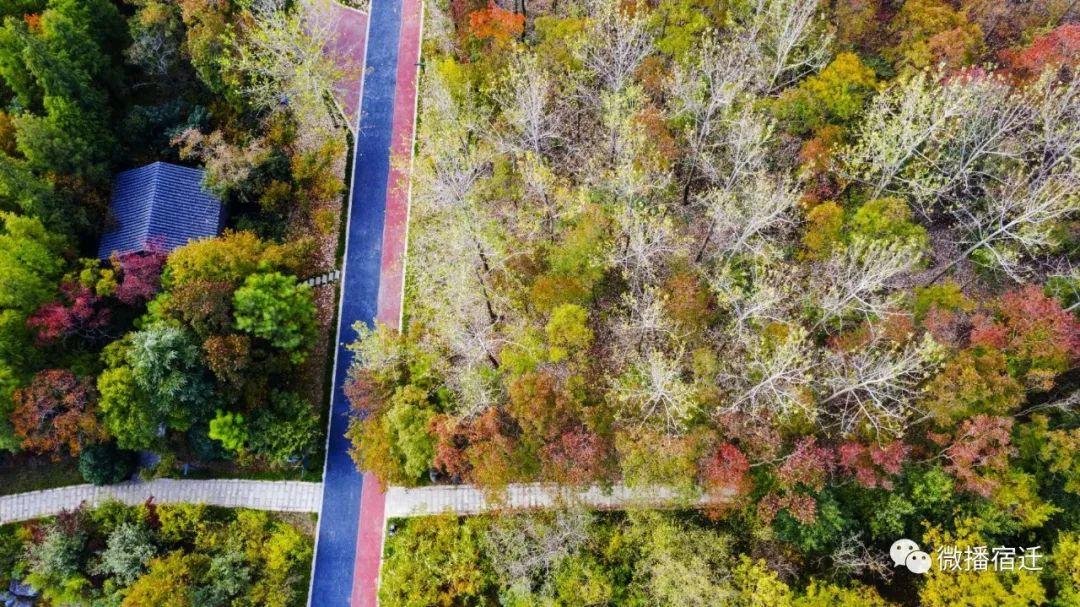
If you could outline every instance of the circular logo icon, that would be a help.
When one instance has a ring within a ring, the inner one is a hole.
[[[908,555],[915,551],[919,551],[919,546],[911,540],[907,539],[901,539],[894,542],[890,548],[890,554],[895,566],[900,566],[905,565]]]
[[[906,567],[912,572],[920,575],[928,572],[931,567],[931,558],[929,554],[920,550],[916,550],[907,555],[905,562]]]

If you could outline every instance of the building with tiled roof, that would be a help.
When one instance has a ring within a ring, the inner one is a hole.
[[[109,223],[100,241],[98,255],[99,259],[108,259],[113,253],[121,254],[148,250],[152,248],[168,252],[191,241],[217,236],[223,227],[224,217],[221,201],[203,186],[204,170],[180,166],[162,162],[154,163],[119,173],[114,181],[110,205]]]

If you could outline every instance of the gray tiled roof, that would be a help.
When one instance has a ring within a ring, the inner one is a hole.
[[[223,214],[221,202],[202,186],[204,170],[161,162],[151,164],[119,173],[114,180],[110,209],[110,227],[100,240],[98,258],[107,259],[111,254],[145,250],[151,245],[169,251],[195,240],[216,236],[222,227]]]

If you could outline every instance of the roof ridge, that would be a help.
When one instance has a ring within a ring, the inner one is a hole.
[[[143,248],[148,247],[150,239],[154,236],[150,233],[153,223],[153,219],[157,211],[158,197],[159,178],[161,174],[161,160],[152,163],[146,166],[150,171],[149,204],[148,217],[141,240],[140,246]]]

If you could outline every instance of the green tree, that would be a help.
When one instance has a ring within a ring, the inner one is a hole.
[[[18,216],[8,213],[0,215],[4,230],[0,237],[0,309],[12,309],[28,314],[44,303],[54,298],[57,290],[56,286],[65,268],[65,263],[62,255],[68,243],[61,237],[49,233],[38,219]]]
[[[199,420],[208,418],[216,401],[213,382],[209,373],[203,366],[199,344],[192,334],[180,328],[162,323],[156,323],[129,335],[123,342],[118,342],[110,355],[116,368],[126,366],[130,369],[130,384],[126,372],[118,372],[111,378],[118,395],[123,392],[145,395],[144,408],[136,409],[136,402],[127,408],[117,407],[125,413],[117,417],[127,421],[114,423],[127,425],[141,419],[153,420],[152,429],[163,423],[170,428],[183,431]],[[136,438],[140,440],[147,438],[145,433]],[[130,392],[132,384],[139,390]]]
[[[434,454],[435,440],[430,431],[431,421],[435,414],[430,405],[426,391],[411,385],[407,385],[398,389],[390,400],[390,407],[384,418],[391,441],[392,453],[400,463],[404,474],[408,478],[417,479],[430,468]]]
[[[993,570],[939,573],[932,569],[919,593],[920,604],[926,607],[945,607],[959,605],[965,605],[993,607],[1031,607],[1046,604],[1046,593],[1036,573],[1029,571],[998,572]]]
[[[628,519],[627,540],[640,545],[640,555],[634,567],[634,583],[643,590],[645,604],[666,605],[709,605],[720,604],[730,597],[733,590],[729,582],[731,571],[730,538],[715,531],[684,524],[670,515],[651,512],[632,513]]]
[[[872,502],[869,514],[869,528],[871,537],[884,541],[890,541],[890,538],[902,537],[909,521],[913,518],[915,507],[904,495],[896,492],[891,492],[883,495],[876,496]]]
[[[412,607],[421,605],[446,607],[476,603],[484,596],[491,582],[491,573],[484,568],[482,562],[482,521],[474,518],[459,519],[448,516],[414,518],[387,539],[379,590],[379,604],[385,607]]]
[[[18,148],[32,170],[41,173],[52,172],[96,179],[104,179],[106,164],[112,155],[114,142],[109,125],[110,116],[109,91],[119,84],[118,53],[126,37],[124,22],[115,5],[107,0],[51,0],[33,30],[22,20],[6,19],[0,44],[20,59],[9,63],[0,73],[13,88],[27,111],[15,117]]]
[[[961,352],[949,361],[927,386],[924,401],[927,410],[944,426],[978,414],[1005,415],[1024,402],[1025,392],[1022,385],[1010,375],[1005,356],[998,350],[991,348],[971,348]]]
[[[42,360],[42,354],[33,347],[33,338],[25,320],[40,306],[56,297],[59,280],[66,266],[63,256],[68,244],[65,239],[49,232],[38,219],[6,213],[0,214],[3,230],[0,234],[0,358],[16,376],[32,371]]]
[[[817,205],[808,212],[805,232],[802,240],[805,251],[805,256],[810,259],[826,259],[841,246],[843,235],[844,213],[843,209],[838,203],[827,201]]]
[[[625,431],[616,436],[615,447],[619,454],[619,461],[624,481],[628,486],[645,487],[660,484],[668,485],[676,489],[680,496],[691,496],[696,494],[697,460],[699,456],[690,438],[665,435],[643,429],[638,431]]]
[[[242,524],[246,518],[253,518],[258,521],[263,521],[264,536],[259,538],[246,548],[247,552],[258,554],[255,567],[262,573],[247,595],[252,604],[264,605],[268,607],[288,607],[303,599],[308,589],[303,577],[309,570],[313,551],[311,539],[305,536],[295,527],[273,519],[266,512],[242,511],[237,516],[237,525]]]
[[[905,476],[904,481],[909,490],[911,502],[925,515],[945,510],[950,502],[954,499],[955,483],[952,478],[941,466],[934,466],[923,469],[918,468],[909,470]]]
[[[197,605],[211,607],[226,606],[233,600],[244,595],[249,589],[254,575],[248,562],[243,554],[233,549],[229,549],[221,553],[214,555],[211,559],[207,579],[207,585],[194,589],[193,602]]]
[[[15,452],[20,448],[21,439],[16,433],[11,421],[11,415],[15,407],[14,396],[15,391],[19,388],[21,383],[10,368],[0,364],[0,450]]]
[[[961,605],[1007,607],[1028,607],[1046,604],[1046,590],[1040,582],[1037,572],[1022,570],[997,571],[993,569],[969,571],[948,571],[933,567],[927,575],[924,583],[919,591],[920,604],[926,607],[943,607]],[[967,518],[950,521],[956,531],[949,531],[937,526],[929,527],[923,537],[922,548],[931,553],[940,546],[980,546],[990,543],[976,531],[981,522],[977,519]]]
[[[902,243],[924,251],[929,241],[926,230],[912,220],[912,215],[908,205],[902,198],[884,198],[868,201],[857,209],[851,219],[849,229],[853,238]]]
[[[0,152],[0,200],[5,208],[19,209],[26,214],[37,218],[49,229],[67,233],[74,228],[89,226],[89,219],[85,209],[71,204],[64,195],[56,191],[52,183],[45,179],[36,175],[30,170],[25,161],[14,158],[6,152]]]
[[[663,33],[656,43],[657,49],[670,56],[676,62],[684,60],[698,39],[711,27],[718,25],[717,21],[721,16],[721,10],[719,6],[706,0],[665,0],[660,2],[651,17]]]
[[[133,450],[149,449],[157,439],[157,430],[162,418],[154,408],[148,395],[140,388],[130,367],[124,366],[106,369],[98,376],[97,387],[100,395],[98,405],[106,426],[121,448]]]
[[[157,509],[158,517],[161,525],[159,531],[162,540],[169,542],[194,544],[200,531],[201,523],[209,514],[209,509],[205,504],[187,503],[164,504]]]
[[[293,362],[302,362],[314,339],[316,329],[315,316],[316,311],[310,287],[306,285],[299,285],[295,277],[275,272],[250,275],[234,295],[234,307],[237,328],[254,336],[268,340],[273,346],[291,354]]]
[[[40,107],[42,93],[39,85],[28,69],[22,52],[29,32],[20,22],[22,15],[4,15],[4,27],[0,29],[0,76],[13,95],[12,100],[16,107],[31,109]]]
[[[911,306],[916,322],[922,322],[932,310],[937,310],[943,312],[971,312],[975,307],[974,302],[964,295],[959,285],[952,281],[945,281],[941,283],[916,288]]]
[[[153,535],[145,525],[134,523],[122,523],[109,534],[106,550],[102,551],[96,571],[112,577],[122,586],[128,586],[144,573],[148,564],[155,556],[157,552]]]
[[[209,558],[202,554],[186,554],[181,550],[176,550],[150,562],[149,571],[138,579],[128,590],[120,607],[139,607],[150,605],[161,607],[195,607],[192,598],[192,591],[197,582],[201,580],[209,566]]]
[[[572,355],[583,353],[591,344],[593,337],[593,332],[588,326],[588,311],[576,304],[562,304],[553,310],[545,329],[549,346],[549,356],[552,362],[558,362]]]
[[[28,551],[30,572],[25,580],[41,591],[43,597],[52,601],[56,604],[81,604],[85,590],[89,588],[90,582],[82,571],[82,560],[87,538],[79,523],[79,512],[66,513],[62,516],[63,522],[57,521],[47,526],[40,542],[33,544]]]
[[[793,607],[889,607],[891,604],[880,597],[876,590],[870,587],[855,582],[850,588],[816,580],[812,580],[808,586],[805,594],[794,601]]]
[[[598,607],[609,604],[615,596],[616,588],[614,577],[616,567],[607,567],[596,558],[579,558],[571,557],[564,560],[555,573],[554,585],[557,598],[564,604],[578,604]]]
[[[89,444],[79,455],[79,470],[84,480],[94,485],[107,485],[117,483],[129,478],[136,468],[137,456],[136,452],[119,449],[112,443]]]
[[[168,290],[188,283],[227,283],[234,288],[242,284],[248,276],[262,269],[294,274],[302,268],[311,251],[312,241],[302,239],[283,244],[276,244],[262,240],[252,232],[241,231],[237,232],[227,231],[217,238],[194,241],[173,251],[169,256],[162,279],[163,286]]]
[[[17,527],[13,525],[8,525],[0,529],[0,583],[7,585],[15,568],[25,557],[25,548],[22,540],[17,533]]]
[[[319,419],[310,403],[302,396],[293,392],[276,391],[271,394],[269,405],[256,410],[253,416],[250,439],[250,444],[253,451],[277,463],[283,463],[291,459],[310,456],[318,449],[322,435]]]
[[[793,604],[791,589],[780,579],[776,573],[768,568],[763,561],[754,561],[743,554],[733,570],[732,581],[737,594],[734,604],[739,607],[789,607]]]
[[[844,125],[856,117],[873,94],[878,84],[874,71],[863,63],[855,53],[846,52],[840,54],[818,74],[811,76],[795,87],[785,90],[776,101],[774,112],[790,131],[803,134],[830,124]]]
[[[220,59],[225,51],[225,35],[233,16],[236,2],[182,2],[180,6],[182,20],[187,29],[185,44],[186,53],[199,77],[210,90],[217,94],[224,94],[225,84],[221,74],[222,68]]]
[[[245,450],[249,437],[249,428],[243,415],[233,412],[225,412],[219,409],[209,423],[209,438],[220,441],[225,448],[231,451],[239,453]]]
[[[830,492],[826,491],[817,497],[817,511],[812,524],[804,524],[786,510],[782,511],[776,516],[773,525],[781,539],[791,543],[804,553],[817,553],[824,552],[833,547],[839,542],[844,531],[850,528],[852,522],[841,508],[840,504]]]
[[[340,108],[332,115],[327,104],[336,104],[334,92],[345,71],[324,52],[334,35],[331,28],[311,25],[300,7],[283,4],[255,4],[244,17],[249,26],[241,37],[230,31],[225,37],[230,48],[219,61],[230,84],[229,91],[236,98],[241,98],[257,111],[279,111],[282,97],[288,99],[289,112],[293,115],[308,138],[333,132],[333,118],[345,115]]]
[[[1050,575],[1057,587],[1057,595],[1052,604],[1056,607],[1067,607],[1073,605],[1080,604],[1080,533],[1072,531],[1059,533],[1050,556]]]
[[[1030,422],[1017,426],[1016,443],[1025,468],[1034,471],[1041,476],[1040,485],[1055,485],[1060,483],[1063,490],[1080,496],[1080,428],[1050,428],[1050,418],[1043,414],[1032,415]]]

